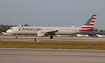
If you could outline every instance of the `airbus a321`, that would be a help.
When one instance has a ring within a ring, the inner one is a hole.
[[[96,14],[93,14],[85,24],[80,27],[43,27],[29,26],[22,26],[12,27],[5,32],[8,34],[16,34],[14,35],[23,34],[37,34],[38,37],[44,37],[50,35],[50,39],[53,39],[53,35],[67,35],[81,33],[88,32],[92,32],[93,30],[94,24],[96,20]]]

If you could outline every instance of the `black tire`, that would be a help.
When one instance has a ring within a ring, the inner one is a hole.
[[[53,39],[53,37],[54,36],[50,35],[50,39]]]

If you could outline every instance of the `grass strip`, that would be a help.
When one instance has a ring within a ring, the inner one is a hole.
[[[14,42],[4,41],[0,41],[0,48],[41,48],[54,49],[93,49],[97,50],[95,49],[100,50],[105,50],[105,43],[101,43],[89,42]]]

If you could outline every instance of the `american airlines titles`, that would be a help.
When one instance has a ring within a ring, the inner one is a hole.
[[[40,31],[42,29],[40,28],[22,28],[23,31]]]

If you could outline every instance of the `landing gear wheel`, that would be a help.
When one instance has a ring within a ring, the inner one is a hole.
[[[53,37],[54,36],[50,35],[50,39],[53,39]]]

